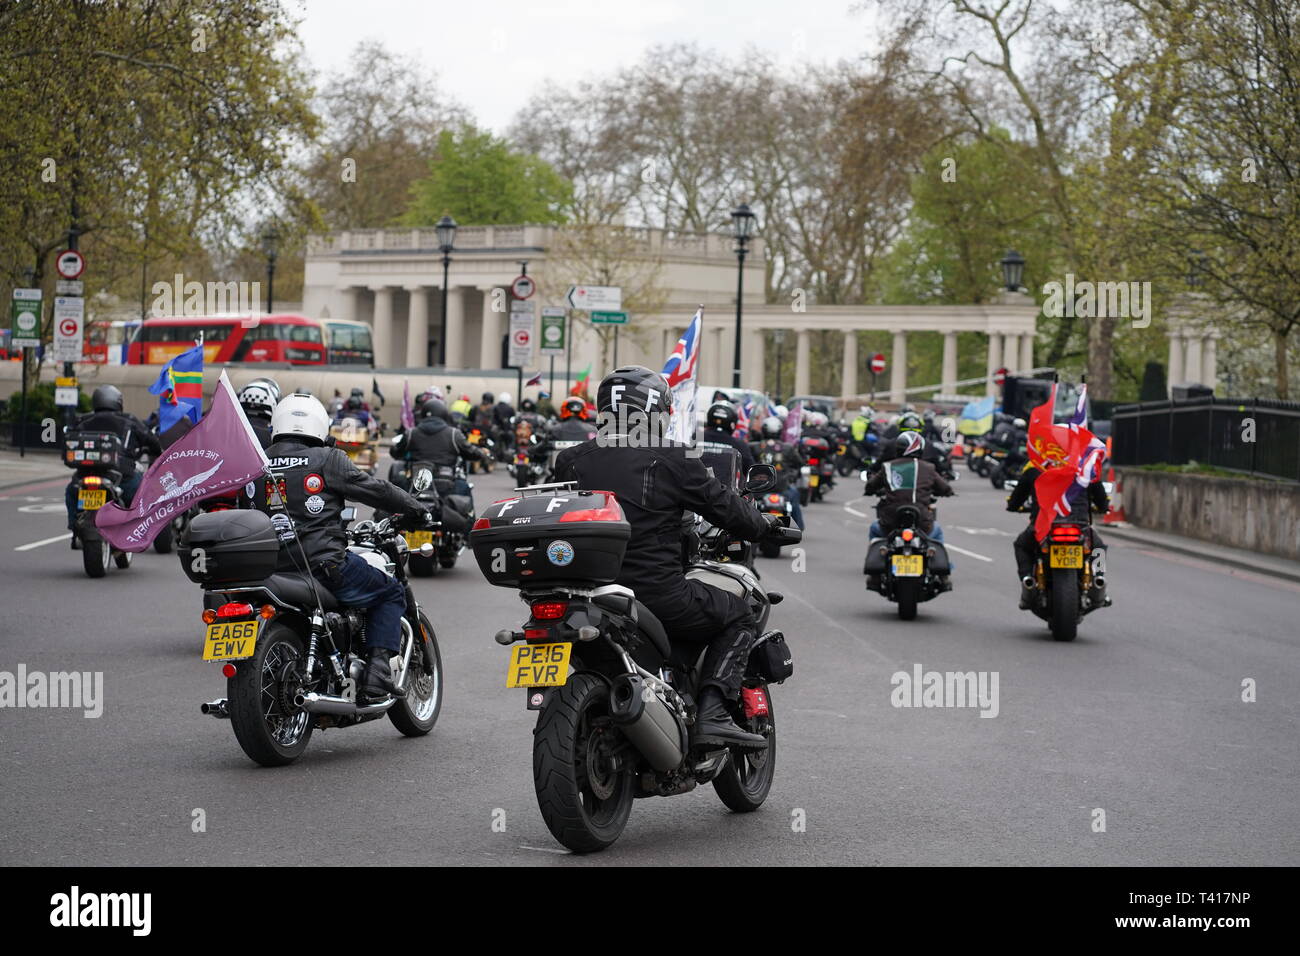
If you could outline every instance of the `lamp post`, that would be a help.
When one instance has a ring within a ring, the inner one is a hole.
[[[267,280],[268,284],[266,300],[266,311],[268,315],[272,312],[273,302],[273,285],[275,265],[278,254],[279,233],[273,225],[268,225],[261,235],[261,246],[267,260]]]
[[[783,345],[785,338],[785,329],[777,329],[773,331],[773,340],[777,347],[776,387],[775,394],[775,400],[779,403],[782,395],[781,386],[781,382],[783,358]]]
[[[738,276],[732,386],[737,389],[741,387],[741,345],[742,323],[743,271],[748,242],[751,236],[756,216],[746,204],[742,203],[731,213],[738,260]]]
[[[1016,250],[1009,250],[1000,261],[1002,269],[1005,288],[1009,292],[1018,292],[1021,287],[1024,273],[1025,259]]]
[[[435,226],[439,249],[443,253],[442,262],[444,270],[441,297],[441,325],[439,349],[439,366],[446,368],[446,351],[448,308],[448,286],[449,268],[457,226],[455,220],[449,215],[444,215]]]

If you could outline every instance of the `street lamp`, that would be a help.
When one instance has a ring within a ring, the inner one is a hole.
[[[1010,292],[1016,292],[1020,290],[1024,272],[1025,260],[1016,250],[1009,250],[1000,261],[1002,269],[1005,288]]]
[[[783,358],[783,345],[785,338],[785,329],[777,329],[773,331],[773,340],[777,347],[776,389],[774,395],[776,402],[780,402],[782,393],[781,388],[781,381]]]
[[[743,271],[748,242],[751,236],[756,217],[747,204],[743,203],[731,212],[738,262],[738,276],[732,388],[741,388],[741,344],[742,322]]]
[[[267,261],[267,278],[268,284],[266,300],[266,311],[268,315],[272,312],[273,298],[273,285],[275,265],[278,254],[278,245],[280,238],[279,234],[274,225],[268,225],[260,236],[262,249]]]
[[[449,215],[444,215],[436,225],[436,232],[439,249],[443,255],[442,262],[444,270],[441,298],[441,326],[439,350],[439,366],[446,367],[447,320],[448,316],[448,284],[449,268],[457,226],[455,220]]]

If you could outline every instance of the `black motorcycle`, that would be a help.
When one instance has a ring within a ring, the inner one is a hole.
[[[264,766],[288,765],[302,755],[314,730],[355,725],[386,715],[401,734],[414,737],[429,734],[439,715],[443,692],[442,663],[434,629],[415,598],[406,576],[407,548],[395,519],[362,522],[347,530],[349,550],[402,583],[406,599],[399,652],[392,660],[393,682],[406,695],[367,699],[358,693],[364,666],[366,611],[342,606],[310,573],[276,572],[281,532],[293,534],[281,515],[279,526],[261,510],[227,510],[195,516],[178,552],[185,574],[204,589],[204,660],[222,662],[228,697],[202,704],[201,712],[230,722],[240,746],[251,759]],[[344,509],[344,522],[353,520],[355,509]]]
[[[453,466],[439,465],[429,462],[397,462],[390,468],[389,481],[424,502],[439,502],[442,506],[436,511],[437,519],[429,526],[406,531],[402,534],[408,547],[410,575],[414,577],[434,576],[441,569],[452,570],[467,544],[467,533],[475,518],[472,497],[453,493],[458,481],[465,480],[471,489],[463,461]],[[388,516],[384,511],[375,511],[377,520]]]
[[[630,589],[614,584],[631,531],[616,498],[608,492],[574,490],[570,487],[533,489],[488,507],[470,536],[475,556],[489,583],[518,589],[531,614],[521,630],[500,630],[495,640],[512,649],[505,685],[525,689],[527,709],[539,711],[533,738],[533,773],[539,807],[546,825],[561,845],[580,853],[603,849],[616,841],[625,827],[635,798],[681,794],[709,781],[725,805],[737,812],[752,812],[764,802],[774,777],[777,731],[768,685],[792,674],[791,656],[781,631],[766,630],[770,608],[782,595],[766,591],[747,564],[750,545],[713,528],[699,541],[686,575],[743,597],[753,612],[761,634],[749,659],[740,703],[732,712],[740,726],[767,739],[766,749],[745,751],[722,747],[692,748],[688,738],[696,715],[695,694],[703,650],[698,646],[670,646],[664,627]],[[772,470],[756,465],[744,491],[761,495],[775,484]],[[799,529],[781,528],[778,533],[783,543],[801,540]]]
[[[1099,608],[1111,606],[1111,600],[1106,594],[1105,548],[1096,547],[1091,522],[1068,517],[1058,517],[1053,522],[1046,535],[1039,543],[1033,573],[1034,586],[1031,593],[1030,611],[1047,622],[1054,639],[1059,642],[1073,641],[1077,635],[1078,624],[1084,616]]]
[[[122,439],[115,433],[68,429],[64,436],[64,464],[75,470],[73,480],[76,508],[73,533],[81,547],[84,572],[91,578],[103,578],[111,563],[124,570],[131,566],[133,554],[113,547],[103,537],[95,523],[97,510],[111,503],[127,508],[122,488],[123,476],[136,470],[136,462],[127,455]]]
[[[868,588],[897,604],[899,619],[912,620],[916,617],[918,604],[930,600],[951,589],[949,559],[944,545],[926,535],[921,528],[921,510],[915,506],[905,505],[899,508],[895,526],[882,537],[870,541],[864,565]]]

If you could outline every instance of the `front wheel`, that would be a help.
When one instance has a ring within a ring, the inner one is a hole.
[[[290,764],[300,756],[308,744],[314,725],[311,714],[294,704],[304,653],[302,640],[296,632],[284,625],[271,623],[259,637],[254,657],[237,662],[235,676],[228,679],[229,712],[232,728],[241,747],[250,758],[262,766],[280,766]]]
[[[734,812],[743,813],[756,811],[766,799],[774,779],[777,745],[774,713],[768,686],[764,684],[759,686],[767,702],[768,716],[743,719],[743,714],[736,720],[744,730],[767,737],[767,749],[751,751],[731,751],[727,764],[713,781],[715,791],[724,804]]]
[[[606,682],[593,674],[581,672],[573,674],[559,692],[552,695],[540,712],[534,733],[533,770],[539,809],[549,830],[562,845],[578,854],[602,850],[615,842],[624,830],[633,804],[635,779],[623,755],[627,750],[627,743],[613,723],[609,710],[610,691]]]
[[[441,657],[435,633],[426,615],[422,611],[419,616],[420,627],[427,642],[417,635],[410,663],[411,675],[407,682],[407,697],[398,700],[388,712],[388,717],[397,730],[407,737],[424,736],[430,732],[439,717],[443,692],[443,677]],[[426,663],[430,665],[428,673],[424,672]]]
[[[1079,592],[1079,578],[1076,572],[1056,570],[1051,573],[1051,615],[1049,623],[1054,639],[1059,642],[1073,641],[1077,635]]]

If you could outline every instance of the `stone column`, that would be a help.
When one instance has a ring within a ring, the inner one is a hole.
[[[500,367],[501,357],[501,339],[503,332],[501,321],[505,313],[493,310],[494,300],[494,287],[487,287],[479,290],[482,294],[482,320],[479,350],[479,367],[486,369],[496,369]]]
[[[359,298],[363,291],[361,288],[354,286],[336,287],[337,299],[341,300],[340,314],[336,318],[354,321],[361,321],[360,317]]]
[[[446,363],[448,368],[464,368],[464,298],[463,291],[456,287],[449,287],[447,299]]]
[[[807,395],[810,390],[810,331],[806,329],[800,329],[796,334],[796,362],[794,394],[799,395]]]
[[[907,345],[906,332],[901,329],[892,329],[893,341],[890,359],[890,401],[896,404],[900,404],[906,401],[907,356]]]
[[[742,348],[742,387],[764,390],[765,374],[765,334],[762,329],[750,328],[744,332]],[[728,358],[723,364],[727,371],[723,384],[729,388],[731,384],[731,362]]]
[[[1031,333],[1025,333],[1021,335],[1020,344],[1020,357],[1019,366],[1022,371],[1027,372],[1034,367],[1034,335]]]
[[[844,346],[842,370],[842,383],[841,394],[846,399],[852,399],[858,392],[857,378],[858,370],[858,343],[856,331],[846,331],[844,335]]]
[[[944,332],[941,382],[943,394],[955,394],[957,390],[958,366],[958,333],[954,331]]]
[[[426,367],[428,362],[428,299],[426,289],[421,286],[408,286],[410,301],[408,317],[405,366],[412,368]]]
[[[393,288],[385,286],[372,286],[375,296],[372,335],[372,342],[376,368],[388,368],[395,364],[391,338],[393,305]]]
[[[994,382],[994,374],[1003,364],[1001,352],[1001,333],[990,331],[988,335],[988,347],[986,367],[987,380],[986,385],[986,395],[996,395],[997,387]]]
[[[1213,389],[1217,390],[1217,341],[1221,334],[1216,331],[1207,334],[1204,340],[1202,360],[1202,383]]]
[[[1175,330],[1169,332],[1169,350],[1167,374],[1167,387],[1172,398],[1172,387],[1176,384],[1182,384],[1184,375],[1184,367],[1183,336],[1181,331]]]
[[[1187,349],[1185,358],[1184,377],[1188,384],[1199,383],[1202,372],[1202,340],[1200,332],[1192,332],[1187,335]]]

